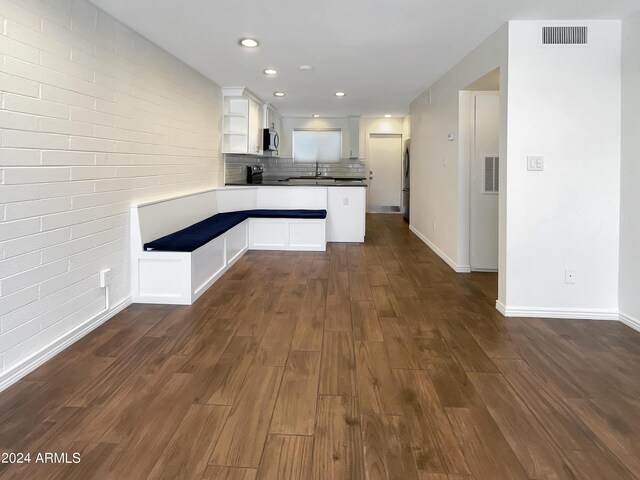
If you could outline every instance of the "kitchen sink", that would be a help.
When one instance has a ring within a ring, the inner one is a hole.
[[[331,184],[336,182],[336,180],[334,179],[317,179],[316,182],[316,184]]]
[[[308,185],[331,185],[337,183],[353,183],[362,184],[365,179],[357,177],[332,177],[324,176],[320,177],[310,176],[303,176],[299,177],[290,177],[277,180],[280,182],[289,184]]]
[[[332,178],[327,178],[307,177],[302,178],[291,178],[287,179],[287,182],[297,184],[297,183],[302,184],[314,183],[319,184],[330,184],[335,183],[336,180]]]

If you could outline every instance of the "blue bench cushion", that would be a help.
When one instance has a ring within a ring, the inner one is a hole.
[[[242,211],[219,213],[188,227],[155,240],[144,244],[144,250],[153,251],[192,252],[241,223],[249,217],[260,218],[270,218],[325,219],[327,214],[327,210],[279,210],[258,209]]]
[[[254,209],[254,210],[245,210],[249,217],[258,218],[283,218],[306,219],[325,219],[327,215],[327,210],[316,210],[296,209],[290,210],[282,209],[284,210],[276,209]]]
[[[229,212],[227,213],[220,213],[180,230],[145,244],[144,249],[148,251],[162,251],[185,252],[191,252],[204,245],[213,239],[223,234],[248,218],[244,212]]]

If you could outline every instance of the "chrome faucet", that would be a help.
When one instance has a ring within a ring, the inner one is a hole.
[[[319,164],[316,160],[315,167],[316,167],[315,170],[315,176],[317,177],[321,176],[319,174]]]

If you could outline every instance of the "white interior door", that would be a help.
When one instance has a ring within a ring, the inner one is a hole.
[[[402,192],[402,136],[398,134],[370,134],[368,151],[369,185],[367,197],[367,205],[368,211],[379,212],[400,212]]]
[[[499,97],[497,92],[474,92],[473,97],[474,101],[473,128],[474,136],[473,155],[471,169],[471,213],[470,240],[471,268],[477,271],[498,271],[498,213],[499,177],[498,172],[500,159],[498,155],[499,149]]]

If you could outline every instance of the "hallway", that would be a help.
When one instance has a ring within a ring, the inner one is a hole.
[[[503,318],[495,309],[497,279],[495,274],[456,274],[412,233],[399,215],[368,215],[366,244],[329,244],[326,253],[250,251],[191,307],[133,305],[0,395],[0,452],[31,452],[32,463],[19,465],[0,464],[0,478],[39,479],[297,479],[498,480],[569,479],[610,480],[640,478],[640,334],[616,322]],[[80,464],[35,464],[37,452],[82,453]]]

